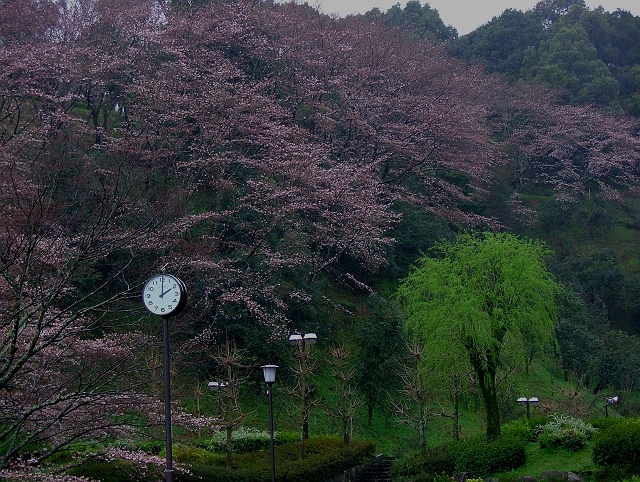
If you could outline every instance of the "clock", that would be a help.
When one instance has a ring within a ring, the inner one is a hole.
[[[142,297],[144,305],[152,314],[159,315],[164,317],[176,314],[182,310],[186,302],[187,295],[186,288],[183,282],[174,276],[166,274],[158,274],[149,279],[145,284],[142,293]]]

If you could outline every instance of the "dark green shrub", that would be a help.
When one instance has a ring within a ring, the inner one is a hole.
[[[507,471],[519,468],[525,464],[526,460],[525,442],[520,439],[511,437],[503,437],[491,442],[487,442],[484,436],[478,436],[460,442],[455,448],[456,460],[455,472],[469,472],[475,478],[488,476],[494,473]]]
[[[149,454],[158,455],[164,450],[166,446],[165,441],[157,440],[146,440],[144,441],[140,441],[135,444],[136,448],[144,452]]]
[[[620,469],[612,467],[605,467],[601,469],[596,471],[592,474],[593,478],[596,482],[617,482],[626,480],[627,476],[626,472]]]
[[[264,432],[252,429],[241,428],[233,431],[233,453],[243,453],[261,450],[269,449],[270,445],[270,436],[268,432]],[[212,452],[226,453],[226,432],[222,431],[211,437],[201,438],[195,443],[199,447]],[[298,440],[299,434],[290,432],[277,432],[274,438],[274,445],[278,446],[290,442],[294,442]]]
[[[222,466],[214,466],[197,464],[189,465],[189,471],[184,473],[182,472],[175,472],[175,482],[253,482],[244,470],[230,470]]]
[[[604,431],[595,438],[593,446],[592,457],[593,461],[597,466],[604,467],[616,468],[637,474],[640,473],[640,423],[636,420],[628,420],[617,424]]]
[[[67,473],[74,476],[83,476],[94,480],[98,480],[104,482],[155,482],[161,478],[163,471],[161,468],[153,466],[140,466],[129,462],[123,461],[114,462],[99,460],[93,460],[71,469]]]
[[[502,425],[501,430],[503,437],[517,438],[526,442],[534,442],[538,440],[539,427],[543,426],[549,421],[548,417],[541,416],[528,419],[522,419],[514,420]]]
[[[276,473],[278,481],[323,482],[328,478],[339,474],[372,458],[374,454],[375,445],[371,442],[352,440],[349,446],[345,447],[341,438],[337,437],[311,438],[305,442],[304,460],[298,460],[298,442],[292,442],[286,443],[276,448],[275,456],[276,460]],[[270,480],[270,459],[269,450],[250,453],[239,454],[234,458],[235,472],[244,471],[244,482],[266,482]]]
[[[454,482],[454,479],[452,477],[445,474],[431,474],[423,473],[419,474],[412,479],[413,482]]]
[[[427,475],[432,477],[438,474],[454,475],[456,463],[455,455],[450,449],[453,444],[445,444],[435,447],[429,448],[424,451],[414,451],[397,460],[392,467],[391,472],[393,476],[415,476],[421,474]]]
[[[219,460],[224,460],[224,456],[210,452],[202,448],[194,446],[182,444],[173,444],[172,449],[173,460],[179,464],[191,464],[216,465]],[[163,449],[160,454],[163,457],[167,456],[165,450]]]
[[[298,442],[289,442],[275,448],[277,482],[323,482],[328,478],[339,474],[372,458],[374,453],[375,445],[371,442],[352,440],[350,446],[344,447],[342,438],[336,437],[312,438],[305,442],[305,452],[303,461],[298,460]],[[175,464],[175,482],[269,482],[271,478],[271,464],[270,451],[266,450],[234,455],[234,469],[225,468],[226,458],[219,454],[215,454],[198,447],[176,444],[173,451]],[[110,462],[104,461],[92,461],[75,468],[68,474],[82,476],[105,482],[156,482],[163,479],[164,468],[159,467],[141,466],[125,461]]]
[[[600,417],[587,420],[590,424],[596,428],[601,432],[614,429],[618,426],[623,425],[629,423],[629,419],[624,418],[612,417]]]
[[[418,476],[431,480],[437,475],[451,476],[463,471],[469,472],[472,477],[485,477],[498,472],[502,472],[518,468],[525,464],[526,460],[525,443],[520,437],[504,436],[494,442],[488,443],[483,435],[458,442],[453,442],[429,449],[424,452],[413,452],[400,459],[398,459],[392,468],[392,476],[396,477],[405,476]]]

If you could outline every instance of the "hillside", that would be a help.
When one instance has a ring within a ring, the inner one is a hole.
[[[189,291],[186,309],[169,323],[177,421],[187,432],[220,422],[211,404],[198,409],[203,381],[222,376],[219,349],[234,347],[247,356],[241,366],[280,365],[283,385],[296,385],[288,334],[316,332],[320,360],[329,361],[331,348],[344,343],[368,420],[387,409],[387,389],[402,401],[395,362],[412,358],[402,335],[404,316],[395,303],[395,290],[418,257],[462,231],[507,231],[546,242],[555,252],[546,262],[564,289],[558,299],[558,353],[544,353],[544,368],[598,397],[624,391],[626,414],[637,411],[640,258],[637,251],[640,126],[632,113],[633,87],[603,105],[549,90],[544,82],[496,73],[503,67],[474,64],[481,57],[478,43],[459,59],[451,55],[451,36],[427,7],[420,11],[430,19],[422,33],[396,27],[384,16],[327,17],[310,6],[252,1],[91,3],[17,0],[0,5],[20,8],[24,15],[1,16],[0,31],[0,201],[3,208],[0,231],[0,468],[43,443],[33,460],[43,459],[82,441],[123,437],[123,427],[148,429],[162,421],[162,323],[140,303],[143,283],[158,272],[179,276]],[[569,7],[545,34],[563,35],[587,18],[627,19]],[[252,368],[241,376],[251,398],[261,391],[260,371]],[[630,45],[615,74],[628,75],[638,65]],[[579,34],[574,48],[604,63]],[[446,395],[430,392],[435,404],[451,409]],[[540,59],[555,37],[537,46]]]

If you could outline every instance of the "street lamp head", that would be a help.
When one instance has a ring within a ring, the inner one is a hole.
[[[303,338],[304,342],[309,345],[314,344],[317,340],[317,335],[314,333],[307,333],[309,334],[305,334]]]
[[[263,374],[265,383],[270,384],[275,382],[277,365],[265,365],[261,367],[263,371]]]
[[[529,400],[530,403],[534,405],[538,404],[539,402],[539,401],[538,397],[531,397]]]
[[[618,403],[619,399],[619,396],[614,396],[612,397],[607,397],[606,400],[606,404],[609,405],[615,404]]]
[[[208,387],[216,391],[223,390],[227,388],[227,383],[223,382],[208,382]]]
[[[289,343],[293,345],[296,345],[302,342],[303,338],[302,335],[298,334],[291,334],[289,338]]]
[[[517,402],[522,405],[526,405],[527,403],[527,398],[525,397],[521,397],[517,399]]]

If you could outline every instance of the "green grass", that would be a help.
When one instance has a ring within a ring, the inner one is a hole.
[[[534,442],[527,445],[527,461],[525,465],[519,469],[495,475],[500,478],[506,477],[531,476],[539,478],[544,471],[551,470],[562,470],[565,472],[573,472],[577,474],[593,471],[595,467],[591,459],[591,449],[588,447],[582,450],[575,452],[562,449],[541,449],[538,443]]]

